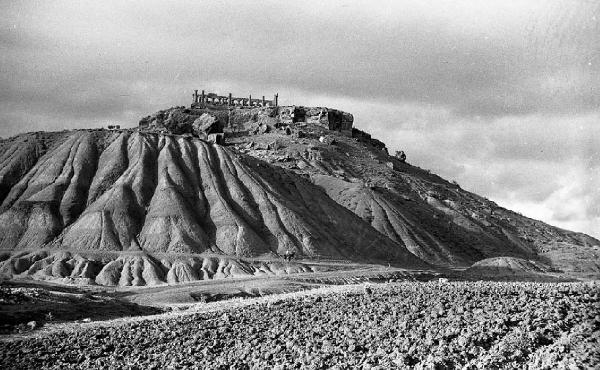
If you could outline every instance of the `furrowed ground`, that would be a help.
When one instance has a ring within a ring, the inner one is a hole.
[[[63,331],[43,333],[36,337],[0,342],[0,368],[216,368],[371,368],[481,368],[598,368],[600,364],[600,287],[597,283],[533,283],[461,282],[439,283],[402,282],[386,284],[339,286],[291,295],[284,299],[266,299],[255,304],[207,312],[175,314],[147,319],[123,321]]]

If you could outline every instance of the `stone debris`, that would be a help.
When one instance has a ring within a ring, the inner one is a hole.
[[[301,130],[298,130],[293,133],[294,137],[298,139],[305,138],[306,136],[305,132]]]
[[[216,144],[221,145],[225,144],[225,137],[224,133],[211,133],[210,135],[209,133],[207,140],[212,143]]]
[[[192,126],[193,132],[200,137],[205,136],[209,134],[218,132],[222,132],[222,128],[217,117],[208,113],[203,113],[201,116],[193,121]]]
[[[258,128],[258,133],[260,134],[264,134],[269,132],[270,131],[270,127],[266,124],[261,124]]]
[[[402,162],[404,163],[406,160],[406,155],[404,151],[396,151],[395,156],[398,159]]]

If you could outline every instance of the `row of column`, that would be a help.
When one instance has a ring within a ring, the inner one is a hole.
[[[198,90],[194,90],[193,99],[195,103],[210,103],[223,105],[224,104],[230,105],[253,106],[259,106],[262,102],[262,106],[266,106],[267,102],[275,105],[273,106],[278,106],[278,94],[274,94],[274,99],[270,101],[265,100],[265,96],[262,96],[262,101],[259,99],[252,99],[251,95],[249,95],[249,98],[233,98],[231,93],[229,93],[228,97],[220,96],[214,97],[210,97],[206,95],[204,90],[202,90],[201,94],[198,94]],[[238,104],[234,104],[234,101],[238,101]],[[254,102],[255,104],[251,104]]]

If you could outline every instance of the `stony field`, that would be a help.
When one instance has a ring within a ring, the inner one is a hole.
[[[521,283],[465,282],[433,283],[402,282],[386,284],[340,286],[295,294],[279,300],[272,297],[244,307],[232,307],[210,312],[187,312],[142,319],[43,333],[25,339],[5,338],[0,343],[0,368],[137,368],[141,369],[182,368],[246,369],[251,368],[432,368],[560,368],[575,369],[600,367],[600,285],[592,283]]]

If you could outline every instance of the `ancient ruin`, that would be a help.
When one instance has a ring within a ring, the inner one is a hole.
[[[278,106],[278,94],[275,94],[273,100],[266,100],[264,95],[261,99],[253,99],[251,94],[247,97],[233,97],[231,92],[226,96],[222,96],[215,93],[206,93],[203,89],[199,95],[198,90],[194,90],[193,99],[193,103],[191,104],[191,108],[203,108],[207,105],[218,106],[224,106],[231,107],[229,106],[242,107],[274,107]]]
[[[244,132],[258,134],[266,133],[277,129],[281,129],[290,134],[296,125],[313,124],[338,132],[348,137],[355,137],[353,125],[354,118],[352,114],[335,109],[325,107],[281,106],[278,101],[278,94],[274,94],[274,100],[258,99],[233,97],[231,93],[226,96],[222,96],[204,91],[194,90],[193,101],[190,108],[176,107],[161,111],[141,119],[138,125],[145,130],[155,130],[177,134],[190,134],[199,138],[217,143],[224,143],[226,137]],[[356,131],[362,135],[356,135],[357,139],[368,142],[384,150],[385,145],[362,131]],[[223,133],[219,136],[213,135],[218,133]]]

